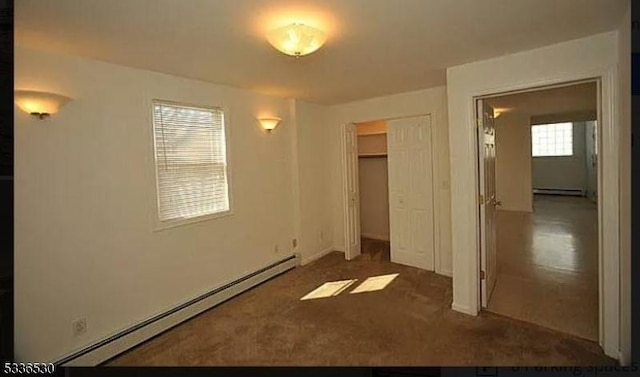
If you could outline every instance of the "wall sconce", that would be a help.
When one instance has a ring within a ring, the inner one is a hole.
[[[494,108],[493,115],[494,119],[499,117],[502,114],[511,110],[511,108]]]
[[[281,120],[281,118],[273,117],[265,118],[267,117],[263,118],[258,118],[258,120],[264,129],[268,132],[270,132],[277,127],[277,126]]]
[[[72,99],[62,95],[51,93],[28,90],[16,90],[14,93],[14,98],[15,102],[21,110],[34,116],[42,120],[57,112],[57,110]]]

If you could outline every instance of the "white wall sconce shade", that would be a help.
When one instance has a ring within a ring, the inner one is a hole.
[[[258,118],[258,120],[262,126],[266,131],[270,132],[277,127],[277,126],[281,120],[281,118],[275,117],[266,117],[264,118]]]
[[[273,47],[285,54],[297,57],[303,56],[311,53],[319,49],[326,42],[326,34],[321,30],[302,24],[295,23],[272,30],[266,37]]]
[[[61,95],[52,93],[28,90],[16,90],[14,93],[14,100],[18,107],[25,112],[41,119],[44,119],[49,116],[56,113],[62,106],[71,100],[71,98]]]

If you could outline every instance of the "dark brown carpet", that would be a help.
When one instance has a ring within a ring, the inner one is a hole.
[[[290,271],[190,320],[111,361],[107,365],[210,365],[500,365],[610,365],[616,362],[603,354],[597,344],[534,325],[487,313],[472,317],[451,310],[451,279],[429,272],[388,262],[388,244],[367,240],[363,245],[366,252],[354,261],[345,261],[343,253],[334,252],[310,264]],[[358,278],[356,283],[336,296],[301,301],[300,298],[327,282]],[[350,294],[364,280],[370,277],[395,273],[400,274],[382,290]]]

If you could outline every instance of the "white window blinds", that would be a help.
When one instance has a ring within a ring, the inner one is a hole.
[[[558,123],[553,124],[534,125],[531,127],[532,139],[532,157],[553,156],[573,156],[573,123]]]
[[[187,219],[229,211],[229,204],[224,115],[221,109],[198,108],[154,100],[153,122],[155,145],[155,155],[158,201],[158,214],[160,221]]]

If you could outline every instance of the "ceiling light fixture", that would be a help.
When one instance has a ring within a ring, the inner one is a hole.
[[[34,116],[42,120],[57,112],[59,108],[71,100],[70,98],[59,94],[27,90],[16,90],[14,93],[14,98],[15,102],[21,110]]]
[[[326,35],[323,31],[307,25],[296,23],[273,29],[267,36],[269,43],[278,50],[285,54],[297,57],[303,56],[311,53],[319,49],[326,42]]]

